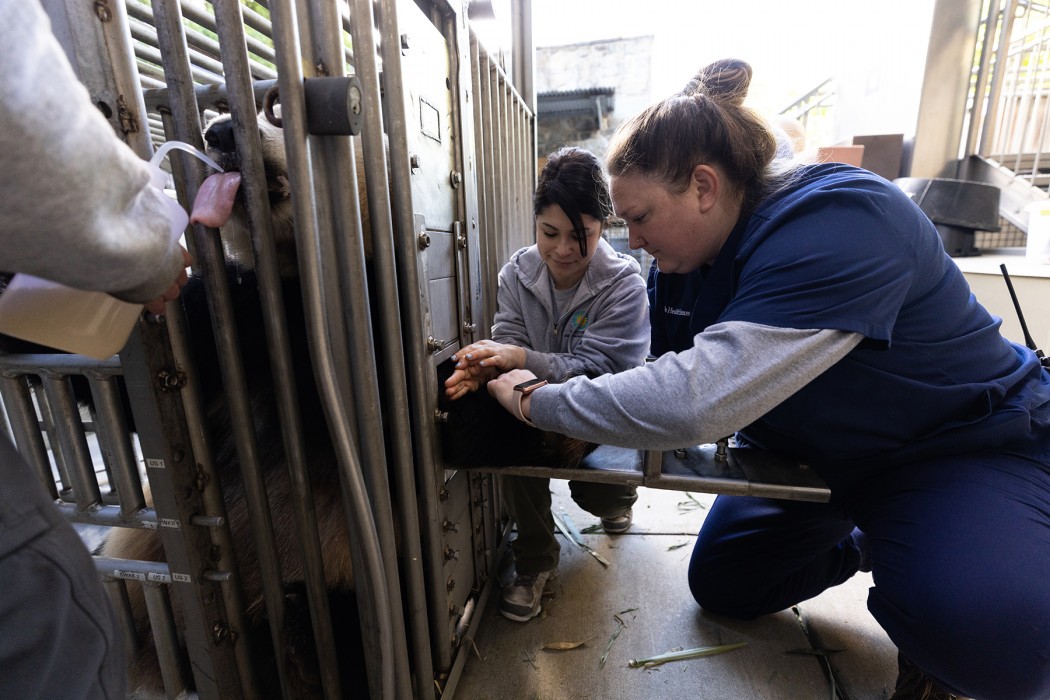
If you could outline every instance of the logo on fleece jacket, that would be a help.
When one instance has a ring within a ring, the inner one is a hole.
[[[585,330],[588,323],[588,318],[586,310],[579,310],[572,316],[572,323],[577,332],[581,333]]]

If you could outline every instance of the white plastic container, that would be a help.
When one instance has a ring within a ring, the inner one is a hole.
[[[98,359],[105,359],[119,352],[127,341],[143,309],[143,305],[124,302],[103,292],[81,290],[26,274],[16,274],[0,296],[0,332],[55,349],[79,354]],[[164,197],[171,205],[170,217],[175,238],[181,235],[188,221],[188,215],[174,199]]]
[[[130,334],[142,310],[142,305],[123,302],[103,292],[79,290],[26,274],[17,274],[0,297],[0,329],[3,333],[52,348],[104,360],[120,351]]]
[[[1025,208],[1028,213],[1028,226],[1026,246],[1026,258],[1030,261],[1043,264],[1050,264],[1050,200],[1031,204]]]
[[[80,290],[26,274],[16,274],[0,296],[0,332],[55,349],[103,360],[119,352],[127,341],[143,309],[143,305],[124,302],[103,292]],[[195,148],[182,142],[172,141],[161,146],[150,162],[153,172],[152,185],[162,190],[168,178],[158,165],[166,153],[173,148],[187,151],[221,171],[217,164]],[[165,201],[169,204],[172,239],[176,240],[182,235],[188,222],[188,214],[175,199],[165,196]]]

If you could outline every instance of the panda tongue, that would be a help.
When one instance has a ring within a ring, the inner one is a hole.
[[[214,174],[206,178],[200,187],[194,202],[190,219],[190,223],[199,223],[205,226],[216,228],[223,226],[230,217],[235,197],[241,182],[241,173],[237,171],[232,171]]]

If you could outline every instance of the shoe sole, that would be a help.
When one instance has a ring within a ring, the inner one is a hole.
[[[542,612],[542,605],[535,612],[529,615],[519,615],[505,610],[501,608],[500,611],[501,615],[510,620],[518,622],[527,622],[537,616]]]
[[[630,509],[618,518],[610,519],[615,522],[609,523],[604,519],[601,519],[600,522],[603,529],[607,534],[623,534],[630,530],[633,524],[632,512]]]

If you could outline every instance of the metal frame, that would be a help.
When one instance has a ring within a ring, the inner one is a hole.
[[[601,445],[583,460],[578,468],[521,466],[477,467],[471,469],[502,474],[634,485],[662,489],[821,502],[830,501],[830,490],[808,465],[755,449],[728,447],[728,440],[715,444],[701,445],[669,451],[642,451]]]
[[[114,128],[145,159],[161,141],[176,139],[201,147],[202,118],[228,108],[241,151],[243,184],[281,425],[325,697],[341,697],[316,524],[311,506],[295,383],[304,379],[292,366],[259,146],[255,104],[268,86],[279,85],[314,374],[337,450],[373,698],[432,696],[462,665],[461,644],[476,624],[504,536],[495,478],[481,473],[447,471],[439,456],[433,421],[436,396],[434,366],[461,345],[488,334],[480,322],[494,312],[495,280],[481,260],[500,260],[532,238],[528,196],[535,173],[534,118],[501,69],[471,38],[463,8],[447,3],[270,0],[268,18],[235,2],[212,2],[214,13],[174,0],[104,3],[93,8],[72,0],[46,0],[54,22],[95,101],[106,106]],[[166,563],[97,558],[96,562],[133,648],[132,607],[137,597],[149,610],[167,695],[182,695],[192,684],[201,698],[254,697],[261,694],[247,641],[235,553],[182,309],[175,303],[164,317],[142,320],[121,356],[101,363],[76,356],[9,356],[0,358],[0,387],[15,437],[64,514],[81,523],[160,530]],[[399,24],[419,12],[430,22],[449,63],[448,149],[453,163],[450,232],[457,332],[437,348],[424,331],[432,310],[417,239],[420,199],[415,196],[409,139],[415,98],[406,90]],[[186,231],[196,274],[204,279],[259,561],[272,644],[279,646],[284,605],[275,540],[243,364],[218,235],[198,225]],[[362,133],[356,138],[307,134],[304,80],[346,75],[349,61],[362,88]],[[169,160],[175,190],[182,205],[192,202],[206,173],[198,162],[175,152]],[[79,416],[69,377],[86,376],[98,411],[89,422]],[[96,430],[110,489],[101,490],[86,440]],[[135,443],[121,409],[120,377],[134,411]],[[363,230],[356,181],[363,172],[370,230]],[[156,505],[150,508],[140,482],[140,453]],[[289,693],[281,654],[276,657],[282,695]],[[274,48],[246,33],[246,26],[274,38]],[[492,124],[479,145],[475,129]],[[346,49],[347,32],[357,52]]]

